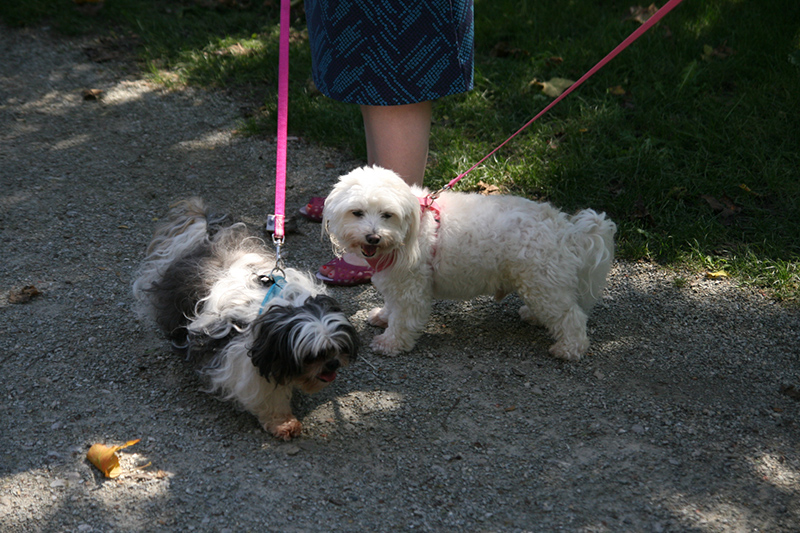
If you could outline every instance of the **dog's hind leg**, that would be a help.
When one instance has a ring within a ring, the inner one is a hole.
[[[590,345],[586,331],[586,326],[588,317],[578,303],[573,301],[548,299],[541,296],[533,297],[520,293],[527,305],[520,309],[520,316],[527,321],[545,326],[556,341],[549,349],[550,353],[556,357],[571,361],[579,361]]]
[[[532,325],[537,326],[543,325],[542,323],[534,313],[529,306],[523,305],[518,312],[521,319],[527,322]]]
[[[549,351],[552,355],[566,360],[575,361],[581,360],[582,355],[589,349],[589,342],[586,331],[587,316],[580,306],[576,304],[567,311],[558,319],[548,327],[551,333],[556,339],[556,343],[550,347]]]

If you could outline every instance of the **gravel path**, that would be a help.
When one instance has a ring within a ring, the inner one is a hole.
[[[3,532],[218,531],[654,531],[800,531],[800,377],[798,313],[731,282],[665,271],[650,264],[617,263],[611,275],[610,288],[591,319],[592,353],[580,363],[564,363],[547,355],[548,335],[516,318],[517,299],[438,303],[425,335],[411,354],[389,359],[368,352],[321,395],[296,397],[296,411],[305,426],[301,438],[286,444],[266,435],[252,416],[205,394],[184,360],[172,354],[153,326],[132,317],[130,284],[156,220],[175,199],[197,193],[217,208],[260,227],[271,209],[274,145],[262,139],[235,136],[240,104],[223,95],[194,90],[167,92],[136,77],[120,62],[92,63],[85,51],[92,41],[56,39],[43,30],[0,30],[0,525]],[[290,143],[288,208],[294,212],[311,195],[324,195],[338,175],[360,164],[334,152],[295,141]],[[286,245],[292,267],[314,269],[331,254],[316,225],[302,221]],[[125,475],[108,481],[84,459],[91,443],[120,444],[139,437],[142,441],[120,452]],[[367,342],[376,331],[365,323],[366,309],[380,301],[372,287],[333,289]],[[39,292],[26,303],[15,303],[27,285]],[[86,88],[102,90],[100,100],[83,99]]]

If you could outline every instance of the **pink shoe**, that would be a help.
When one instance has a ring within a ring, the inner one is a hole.
[[[365,266],[353,265],[347,262],[342,258],[336,258],[321,267],[316,275],[316,277],[328,285],[343,286],[353,286],[370,282],[372,276],[374,272],[373,268],[369,266]]]
[[[312,197],[307,205],[300,208],[299,211],[302,216],[314,222],[321,222],[325,198],[319,197]]]

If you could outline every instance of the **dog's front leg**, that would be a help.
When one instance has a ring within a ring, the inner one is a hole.
[[[384,328],[387,328],[389,323],[389,310],[385,304],[383,308],[376,307],[369,311],[368,316],[368,323],[373,326]]]
[[[400,286],[384,287],[378,282],[376,286],[383,295],[385,303],[383,309],[374,309],[370,312],[369,319],[371,324],[376,325],[386,324],[387,330],[374,338],[371,344],[372,351],[386,355],[395,355],[412,349],[427,323],[431,310],[432,290],[425,281],[414,280]]]
[[[253,410],[264,429],[269,432],[277,438],[287,441],[301,434],[302,429],[302,425],[293,414],[291,410],[291,403],[292,387],[284,385],[277,385],[271,393],[268,398]]]

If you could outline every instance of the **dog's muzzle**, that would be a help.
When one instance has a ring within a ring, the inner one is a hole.
[[[367,258],[372,257],[377,253],[378,247],[381,241],[381,236],[376,234],[369,234],[365,236],[365,240],[367,244],[363,244],[361,247],[362,254]]]
[[[337,375],[336,370],[342,365],[338,359],[333,359],[325,364],[321,373],[317,376],[319,380],[324,382],[329,383],[335,380]]]

